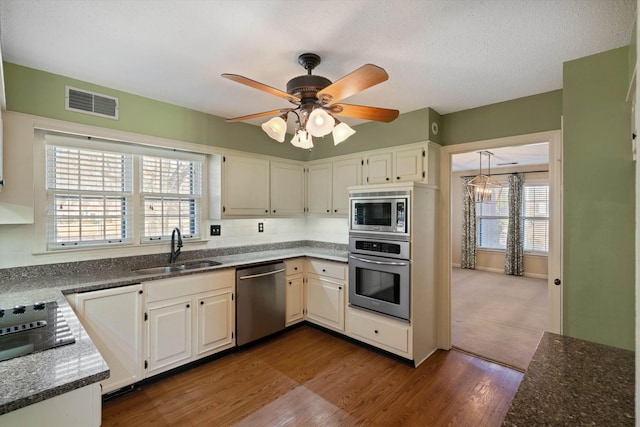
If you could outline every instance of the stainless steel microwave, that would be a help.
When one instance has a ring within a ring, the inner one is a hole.
[[[400,196],[396,194],[388,195],[384,193],[376,193],[369,196],[363,195],[352,195],[350,198],[350,231],[361,231],[387,233],[392,233],[409,234],[409,211],[409,195]]]

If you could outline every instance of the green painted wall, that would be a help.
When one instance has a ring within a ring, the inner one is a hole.
[[[207,145],[306,161],[307,153],[288,144],[281,144],[265,136],[260,127],[241,123],[226,123],[223,118],[197,111],[58,75],[5,62],[4,68],[7,104],[8,110],[77,123]],[[113,96],[119,97],[119,121],[65,110],[65,85]]]
[[[553,91],[471,109],[443,115],[441,128],[442,138],[441,145],[449,145],[511,136],[560,129],[562,112],[562,90]]]
[[[635,253],[634,248],[635,206],[634,166],[631,155],[631,106],[625,101],[628,87],[629,48],[625,47],[565,63],[563,69],[563,109],[564,119],[563,142],[564,218],[564,293],[564,334],[627,349],[634,350],[635,288]]]

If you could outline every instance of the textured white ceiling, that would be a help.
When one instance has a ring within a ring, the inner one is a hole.
[[[289,78],[306,73],[297,63],[297,55],[307,51],[319,54],[323,61],[313,72],[334,81],[366,63],[378,64],[389,72],[390,80],[349,98],[348,103],[399,109],[401,114],[428,106],[443,114],[562,88],[562,62],[629,44],[635,13],[635,0],[289,0],[1,0],[0,5],[0,33],[4,60],[175,104],[227,118],[291,106],[286,101],[219,77],[222,72],[240,74],[284,91]],[[345,119],[351,126],[361,122]]]

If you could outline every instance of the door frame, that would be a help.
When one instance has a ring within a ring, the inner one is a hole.
[[[562,285],[558,286],[553,283],[557,279],[562,280],[562,233],[563,228],[562,193],[562,130],[549,131],[445,146],[442,149],[440,159],[440,194],[441,236],[440,279],[438,289],[438,348],[451,349],[451,268],[452,264],[451,225],[452,202],[451,195],[452,155],[473,151],[546,142],[549,142],[549,183],[550,196],[548,275],[548,331],[562,335],[563,321]]]

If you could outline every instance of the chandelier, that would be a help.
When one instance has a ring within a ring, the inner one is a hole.
[[[300,106],[296,109],[291,110],[280,116],[271,119],[261,125],[262,129],[266,132],[269,137],[279,142],[284,142],[287,126],[286,121],[290,112],[296,115],[296,128],[292,139],[291,144],[297,147],[305,149],[309,149],[313,147],[312,137],[323,137],[332,133],[335,146],[342,142],[355,133],[355,131],[345,123],[341,122],[326,111],[323,107],[319,106],[314,103],[308,103]]]
[[[468,196],[477,203],[490,202],[494,194],[493,190],[498,189],[495,199],[499,199],[502,186],[495,178],[491,177],[491,165],[490,167],[492,153],[488,151],[479,151],[479,173],[467,182],[466,189]],[[483,156],[487,157],[488,166],[487,170],[487,174],[483,174],[482,169],[482,160]]]

